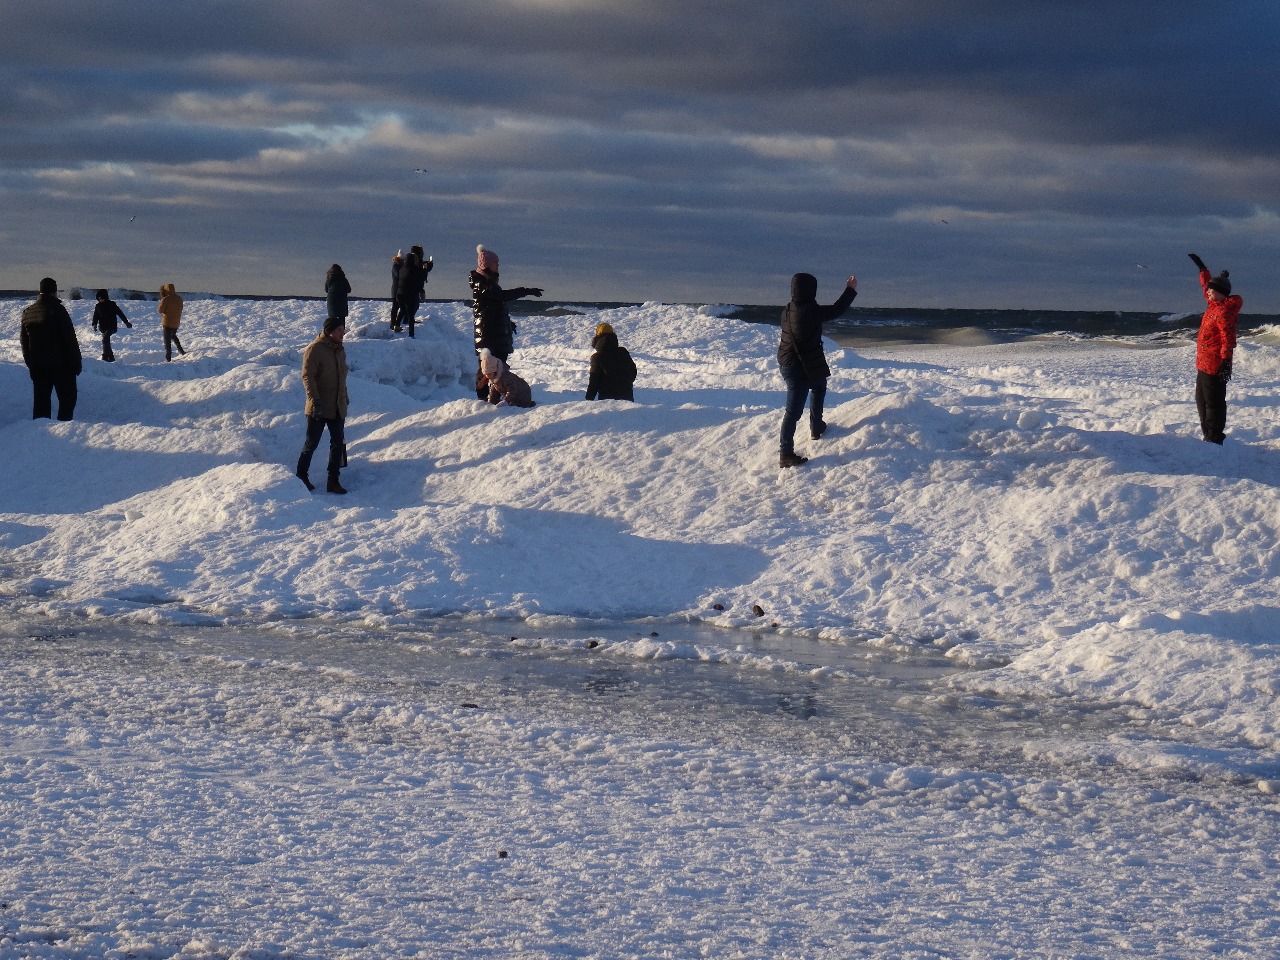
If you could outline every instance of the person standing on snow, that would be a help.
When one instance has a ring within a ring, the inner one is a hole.
[[[493,356],[505,363],[513,350],[513,337],[517,329],[511,320],[507,302],[527,296],[542,297],[543,288],[523,287],[504,290],[499,283],[499,255],[481,245],[477,245],[477,269],[470,272],[468,281],[473,293],[474,347],[478,360],[482,349],[488,349]],[[489,389],[483,368],[478,364],[476,384],[478,399],[488,399]]]
[[[416,314],[420,304],[425,298],[425,287],[427,276],[433,267],[432,260],[423,261],[423,248],[416,244],[402,263],[396,276],[398,312],[396,330],[407,323],[409,337],[415,337]]]
[[[176,293],[174,284],[168,283],[161,287],[158,311],[162,316],[162,323],[166,361],[172,361],[172,349],[175,345],[179,353],[184,356],[186,352],[177,336],[184,303],[183,298]]]
[[[1232,375],[1232,360],[1237,338],[1238,316],[1243,304],[1241,296],[1231,294],[1231,283],[1227,269],[1213,277],[1201,258],[1193,253],[1188,255],[1199,270],[1199,279],[1207,304],[1198,332],[1196,350],[1197,375],[1195,397],[1204,440],[1220,445],[1224,444],[1226,419],[1226,386]]]
[[[323,330],[303,353],[302,378],[306,396],[305,413],[307,420],[306,438],[296,468],[296,474],[311,492],[316,489],[309,479],[309,466],[325,429],[329,430],[330,448],[328,466],[327,492],[341,495],[347,492],[339,483],[339,473],[343,462],[345,447],[344,425],[349,403],[347,388],[348,367],[343,342],[346,324],[339,318],[328,318]]]
[[[77,398],[77,378],[82,370],[82,355],[72,321],[63,303],[57,296],[57,284],[51,277],[40,280],[38,300],[25,308],[20,321],[20,345],[33,387],[33,419],[52,418],[52,394],[56,391],[58,399],[58,421],[72,421]]]
[[[633,385],[637,375],[637,368],[628,351],[621,347],[616,333],[609,323],[600,323],[596,328],[592,344],[594,351],[590,359],[589,380],[585,398],[589,400],[602,399],[634,401]]]
[[[857,277],[849,275],[844,291],[833,305],[826,306],[816,303],[817,279],[808,273],[796,273],[791,279],[791,300],[781,315],[781,335],[777,356],[780,372],[787,388],[786,404],[780,433],[779,462],[783,469],[806,463],[808,458],[796,454],[794,447],[795,430],[808,398],[810,402],[810,431],[812,439],[818,440],[828,427],[822,416],[828,378],[831,374],[822,346],[822,324],[842,316],[857,295]]]
[[[325,287],[327,307],[327,317],[346,320],[349,311],[348,298],[352,291],[351,286],[340,264],[334,263],[326,273],[325,282]]]
[[[401,249],[392,257],[391,274],[392,278],[391,291],[391,297],[390,328],[392,332],[400,332],[401,328],[399,317],[400,308],[399,301],[399,274],[404,262],[404,257]]]
[[[115,358],[110,338],[118,331],[118,321],[123,321],[126,327],[132,328],[132,325],[116,302],[110,299],[108,291],[100,288],[96,295],[96,302],[92,320],[92,328],[101,334],[103,347],[102,358],[103,362],[114,362]]]

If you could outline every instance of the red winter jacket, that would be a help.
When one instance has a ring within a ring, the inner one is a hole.
[[[1217,304],[1209,299],[1207,284],[1212,278],[1208,270],[1202,270],[1198,276],[1208,305],[1201,322],[1197,339],[1196,366],[1198,371],[1211,375],[1218,374],[1224,360],[1231,360],[1237,337],[1237,318],[1243,304],[1242,297],[1233,294]]]

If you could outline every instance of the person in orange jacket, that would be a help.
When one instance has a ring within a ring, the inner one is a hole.
[[[1226,387],[1233,374],[1232,360],[1237,338],[1238,316],[1243,304],[1241,296],[1231,294],[1229,271],[1225,270],[1213,277],[1201,258],[1192,252],[1189,256],[1199,270],[1199,279],[1207,304],[1197,336],[1196,359],[1197,378],[1195,395],[1204,441],[1223,445],[1226,420]]]
[[[185,351],[178,337],[178,331],[184,302],[182,297],[176,293],[174,284],[168,283],[161,286],[158,311],[162,316],[162,326],[166,361],[172,361],[172,350],[175,345],[180,355],[185,355]]]

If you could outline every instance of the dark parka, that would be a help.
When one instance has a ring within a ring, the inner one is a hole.
[[[343,344],[335,341],[322,332],[307,348],[304,354],[302,376],[306,397],[305,416],[330,420],[346,418],[349,401],[347,386],[348,367]]]
[[[637,368],[628,351],[620,346],[616,332],[607,330],[593,338],[594,352],[590,361],[589,381],[586,393],[586,400],[604,399],[634,401],[633,385],[637,375]]]
[[[396,285],[397,298],[404,300],[410,300],[415,303],[420,302],[425,295],[425,288],[427,271],[421,259],[415,252],[411,251],[405,257],[397,273],[393,266],[393,275]]]
[[[348,298],[352,291],[348,278],[342,270],[331,267],[326,274],[325,287],[327,306],[327,316],[333,318],[347,318],[349,310]]]
[[[114,335],[118,329],[118,320],[122,320],[128,323],[127,317],[115,301],[107,299],[97,301],[92,318],[92,328],[106,335]]]
[[[798,367],[803,369],[808,380],[814,382],[830,376],[830,370],[824,355],[822,341],[822,324],[840,317],[849,307],[856,295],[856,290],[848,286],[833,305],[827,306],[816,303],[817,279],[806,272],[793,275],[791,283],[791,301],[780,316],[782,329],[777,356],[779,367]]]
[[[485,348],[498,357],[506,359],[513,351],[513,336],[515,329],[507,306],[507,302],[531,295],[541,295],[541,289],[520,287],[505,291],[495,277],[474,270],[469,273],[468,281],[473,293],[474,337],[474,346],[476,353]]]
[[[21,318],[20,341],[24,362],[32,374],[54,377],[69,374],[77,376],[82,372],[82,357],[79,344],[71,318],[61,300],[50,294],[40,294],[35,301],[24,310]]]

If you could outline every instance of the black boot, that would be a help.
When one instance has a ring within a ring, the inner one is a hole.
[[[342,487],[337,476],[331,476],[328,481],[327,488],[327,492],[332,494],[345,495],[348,491]]]

